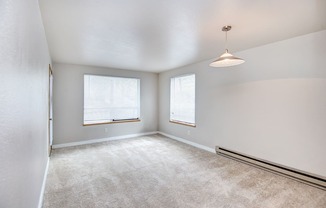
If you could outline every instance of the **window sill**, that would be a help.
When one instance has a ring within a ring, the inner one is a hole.
[[[191,123],[184,122],[180,121],[170,120],[169,122],[171,123],[183,125],[191,127],[196,127],[196,125]]]
[[[133,119],[129,120],[126,120],[114,121],[99,123],[93,123],[87,124],[83,124],[83,126],[91,126],[96,125],[111,124],[124,123],[135,122],[139,122],[142,120],[138,119]]]

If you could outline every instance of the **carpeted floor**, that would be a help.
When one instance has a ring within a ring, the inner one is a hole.
[[[280,207],[285,208],[326,208],[326,191],[321,190],[299,182],[208,152],[193,147],[167,138],[160,135],[150,136],[59,149],[54,150],[51,158],[44,199],[43,208],[72,208],[76,207],[85,208],[105,207],[138,208],[145,208],[149,207],[158,208],[217,208],[221,207],[226,208],[276,208]]]

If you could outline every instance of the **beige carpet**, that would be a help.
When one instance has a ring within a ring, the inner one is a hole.
[[[190,208],[218,207],[229,208],[276,208],[280,207],[287,208],[326,208],[326,191],[321,190],[293,180],[211,153],[193,147],[158,135],[144,137],[59,149],[54,150],[51,158],[44,199],[44,207],[63,208],[92,208],[99,207],[144,208],[148,207],[159,208],[177,208],[181,207]]]

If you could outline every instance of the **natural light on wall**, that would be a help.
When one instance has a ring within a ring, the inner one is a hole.
[[[192,126],[195,126],[195,73],[190,75],[185,75],[171,78],[170,89],[170,121],[175,123],[179,123]]]
[[[91,124],[107,123],[116,122],[120,122],[129,120],[138,120],[140,116],[140,79],[132,78],[112,77],[108,76],[90,75],[84,75],[84,125]]]

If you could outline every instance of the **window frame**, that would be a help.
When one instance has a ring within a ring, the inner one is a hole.
[[[112,75],[93,74],[90,74],[87,73],[83,74],[83,120],[82,122],[83,126],[91,126],[95,125],[112,124],[123,123],[136,122],[140,122],[141,120],[141,78],[135,77],[118,76]],[[85,111],[84,113],[85,107],[85,75],[96,76],[103,77],[118,78],[133,79],[138,80],[138,95],[137,95],[139,99],[138,98],[139,114],[139,118],[131,119],[126,119],[114,120],[106,122],[96,123],[85,123]]]
[[[182,125],[190,127],[196,127],[196,74],[194,73],[188,73],[186,74],[179,75],[171,77],[170,76],[169,89],[169,100],[170,98],[169,107],[169,121],[170,123]],[[172,79],[183,77],[189,76],[193,75],[194,75],[195,79],[195,85],[194,94],[195,92],[194,101],[194,106],[195,104],[194,111],[194,123],[192,123],[184,121],[177,120],[171,119],[171,106],[172,101],[171,96],[171,87]]]

